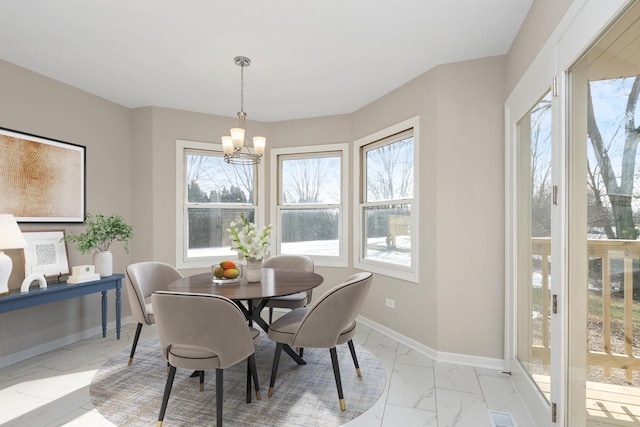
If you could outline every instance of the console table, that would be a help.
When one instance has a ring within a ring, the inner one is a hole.
[[[107,291],[111,289],[115,289],[116,297],[116,331],[117,339],[120,339],[121,323],[121,294],[123,274],[114,274],[110,276],[98,280],[76,284],[68,284],[64,282],[48,284],[47,288],[41,289],[37,287],[32,288],[28,293],[20,293],[20,289],[12,290],[10,294],[5,296],[0,296],[0,313],[12,311],[44,304],[90,294],[98,292],[102,292],[102,335],[106,338],[107,316]]]

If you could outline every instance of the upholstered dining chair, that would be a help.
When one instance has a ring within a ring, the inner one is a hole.
[[[263,263],[263,268],[272,268],[287,269],[312,272],[314,271],[314,265],[313,261],[310,257],[302,255],[277,255],[266,259]],[[301,292],[290,295],[275,297],[269,299],[265,307],[269,307],[269,323],[272,322],[274,308],[280,308],[293,309],[306,306],[311,302],[312,294],[312,289],[305,292]]]
[[[128,365],[132,364],[133,359],[143,325],[153,325],[155,321],[150,299],[152,292],[159,290],[167,290],[169,284],[174,281],[183,277],[181,273],[171,265],[165,263],[149,261],[151,262],[140,262],[129,265],[126,270],[128,279],[125,283],[131,308],[132,316],[138,323],[131,349]]]
[[[336,349],[337,345],[347,343],[359,378],[361,374],[352,338],[356,330],[356,318],[371,286],[372,280],[372,272],[361,272],[348,277],[343,283],[329,290],[316,301],[308,307],[297,308],[282,316],[270,325],[268,334],[269,338],[277,343],[273,363],[268,396],[272,397],[281,352],[284,344],[307,348],[328,348],[330,352],[341,411],[346,411]]]
[[[164,417],[177,367],[203,372],[212,369],[216,369],[216,406],[217,426],[222,426],[223,380],[223,370],[244,360],[248,359],[247,396],[247,404],[251,399],[251,378],[253,378],[257,399],[261,400],[255,358],[255,345],[261,340],[259,331],[248,326],[245,316],[234,302],[222,296],[159,291],[153,293],[151,297],[162,354],[170,366],[157,425],[161,427]]]

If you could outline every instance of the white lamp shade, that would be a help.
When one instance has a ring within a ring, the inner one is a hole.
[[[244,136],[245,132],[243,128],[232,128],[231,130],[230,128],[231,137],[233,141],[233,144],[234,148],[242,148],[244,143]]]
[[[234,149],[233,142],[231,136],[222,136],[221,139],[224,154],[232,154]]]
[[[13,215],[11,214],[0,214],[0,250],[5,249],[12,249],[25,248],[27,244],[17,223]]]
[[[256,156],[257,155],[263,155],[265,150],[266,140],[266,138],[261,136],[257,136],[253,137],[253,143]]]

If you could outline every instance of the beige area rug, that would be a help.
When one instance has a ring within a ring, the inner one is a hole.
[[[363,377],[358,379],[347,345],[339,346],[338,353],[346,407],[345,413],[340,411],[329,351],[325,349],[305,349],[304,355],[307,365],[298,366],[286,353],[282,354],[273,397],[267,397],[275,344],[264,335],[256,350],[256,357],[262,401],[255,400],[255,392],[251,404],[245,403],[246,379],[246,361],[224,371],[223,424],[229,426],[339,426],[358,416],[372,406],[381,395],[386,381],[384,369],[375,356],[361,346],[355,345]],[[166,363],[161,356],[157,339],[139,344],[132,366],[127,366],[129,349],[107,361],[94,376],[90,388],[90,394],[93,405],[108,420],[118,426],[154,426],[157,420],[167,375]],[[205,391],[199,392],[199,378],[190,378],[190,371],[178,368],[164,421],[164,427],[215,425],[216,416],[215,401],[215,371],[208,371],[205,376]]]

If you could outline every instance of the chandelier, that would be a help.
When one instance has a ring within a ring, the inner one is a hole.
[[[249,146],[244,144],[245,126],[246,113],[243,111],[244,105],[243,99],[244,91],[244,67],[251,65],[251,60],[243,56],[237,56],[234,60],[235,64],[241,67],[241,73],[240,112],[237,113],[238,121],[238,127],[230,129],[230,136],[222,136],[221,138],[225,161],[230,164],[253,165],[259,164],[264,153],[266,142],[266,138],[261,136],[253,136],[253,152]]]

